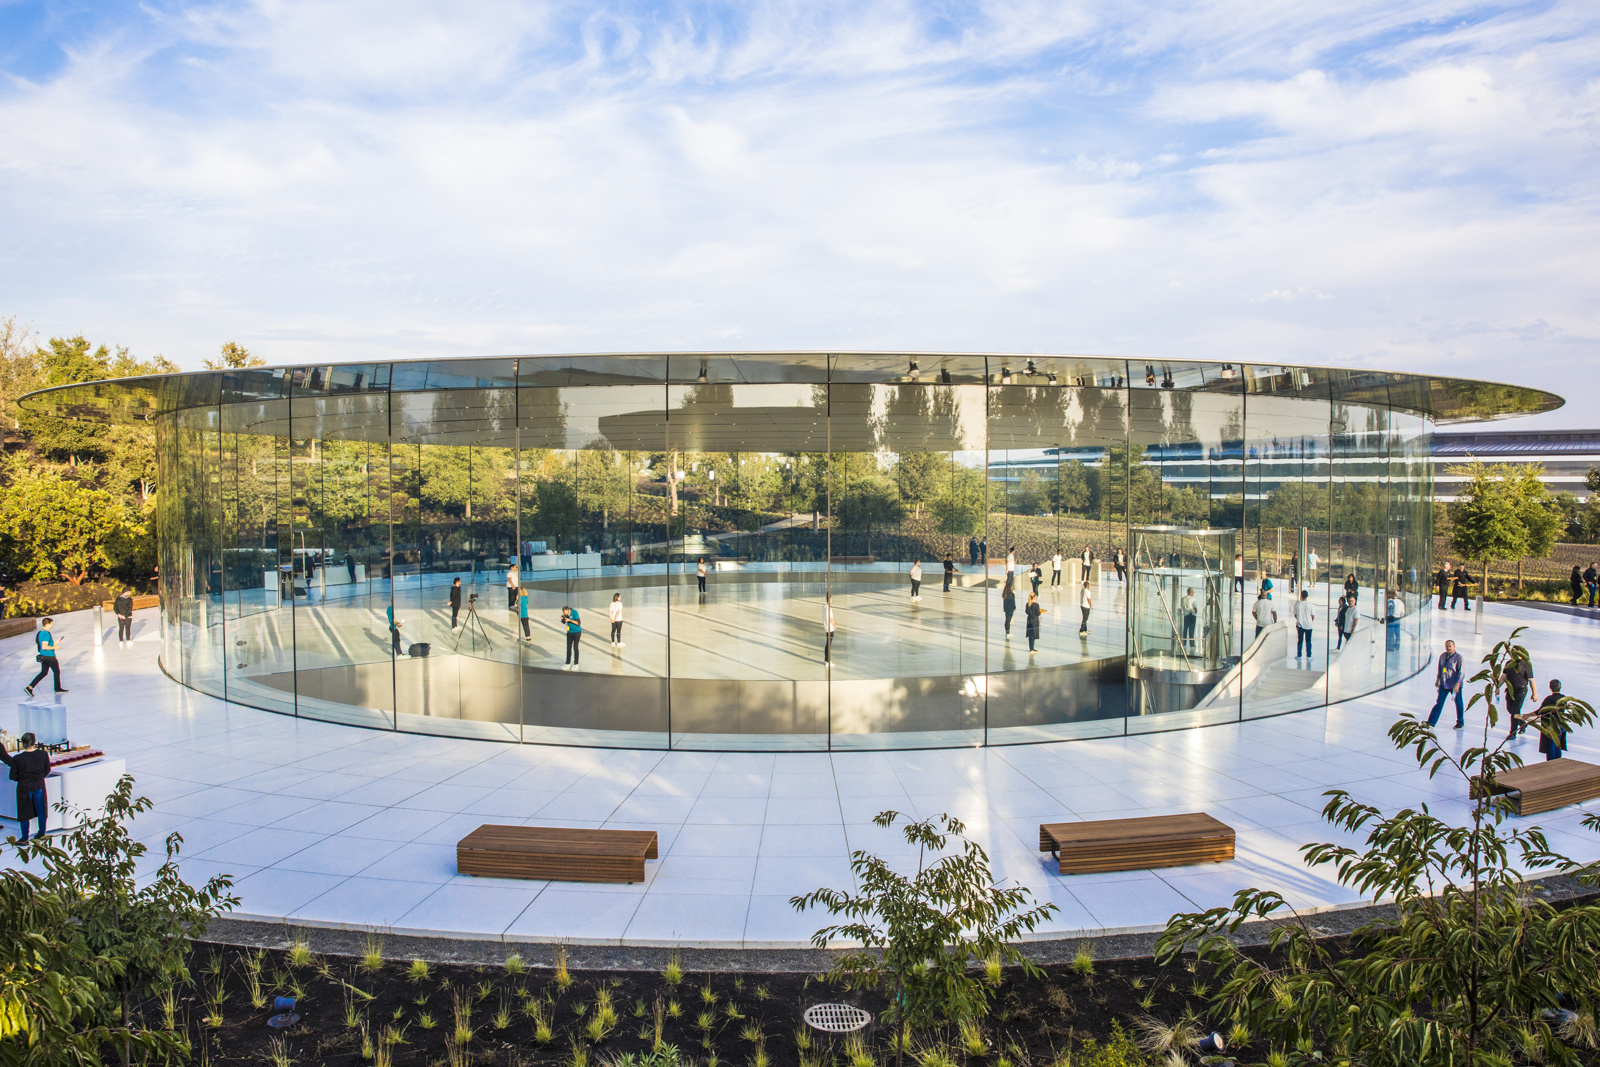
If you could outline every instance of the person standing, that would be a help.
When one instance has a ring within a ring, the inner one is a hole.
[[[113,610],[118,622],[118,643],[132,642],[133,603],[133,598],[129,590],[122,589],[113,602]]]
[[[1569,740],[1567,731],[1551,724],[1548,734],[1542,721],[1546,710],[1559,706],[1563,698],[1562,685],[1559,680],[1552,679],[1549,684],[1549,693],[1541,703],[1539,710],[1540,726],[1540,736],[1539,751],[1545,755],[1547,761],[1561,758]]]
[[[979,540],[978,546],[979,548],[979,558],[978,563],[986,566],[988,559],[988,553],[986,536]]]
[[[1307,564],[1306,568],[1305,581],[1308,585],[1316,583],[1316,574],[1321,560],[1313,547],[1308,550]]]
[[[1234,587],[1235,591],[1242,593],[1244,590],[1244,562],[1242,553],[1236,553],[1233,561]]]
[[[1347,576],[1344,583],[1344,591],[1351,610],[1355,612],[1358,597],[1359,583],[1356,574],[1353,570]]]
[[[458,618],[462,603],[462,587],[460,577],[455,577],[450,588],[448,601],[451,609],[451,628],[453,633],[459,629]]]
[[[1085,545],[1083,549],[1081,557],[1083,569],[1083,576],[1086,581],[1090,578],[1091,569],[1094,556],[1091,546]]]
[[[1039,589],[1043,580],[1043,573],[1040,564],[1035,563],[1029,572],[1033,595],[1037,595]]]
[[[1459,600],[1467,610],[1471,610],[1471,600],[1469,588],[1471,584],[1471,579],[1466,567],[1462,564],[1455,572],[1453,579],[1452,595],[1449,607],[1453,610]]]
[[[1016,595],[1012,576],[1007,575],[1002,592],[1002,604],[1004,615],[1004,631],[1007,641],[1009,637],[1011,622],[1016,610]]]
[[[611,629],[611,643],[617,648],[623,647],[622,637],[623,617],[623,607],[620,592],[614,593],[613,598],[608,608],[608,612]]]
[[[517,610],[523,636],[524,643],[531,643],[530,600],[526,588],[521,588],[518,593]]]
[[[520,585],[517,567],[508,568],[505,585],[507,594],[507,610],[516,610]]]
[[[1040,635],[1040,629],[1041,617],[1046,611],[1038,601],[1037,590],[1030,593],[1025,608],[1025,626],[1030,655],[1037,652],[1036,643]]]
[[[1182,618],[1182,640],[1184,651],[1191,651],[1195,648],[1195,644],[1198,615],[1198,604],[1192,587],[1186,589],[1186,593],[1180,602],[1180,611]]]
[[[59,663],[53,634],[50,628],[53,622],[52,618],[46,617],[41,620],[36,635],[36,659],[40,666],[38,673],[24,689],[29,698],[34,695],[34,687],[48,674],[53,675],[54,692],[63,693],[69,691],[62,687]]]
[[[1570,584],[1572,606],[1579,606],[1583,595],[1584,583],[1580,567],[1574,564],[1569,580]],[[1441,596],[1440,607],[1444,606],[1442,594]]]
[[[915,559],[910,571],[911,600],[915,601],[920,599],[920,587],[923,573],[920,559]]]
[[[1008,578],[1013,577],[1016,567],[1015,546],[1008,546],[1005,558],[1005,573]]]
[[[403,623],[395,618],[394,607],[392,603],[386,606],[385,613],[391,638],[392,654],[397,657],[402,654],[400,628]]]
[[[9,754],[0,746],[0,759],[9,767],[9,778],[16,783],[16,800],[17,818],[21,825],[20,841],[25,842],[29,839],[29,821],[38,818],[38,836],[45,835],[48,800],[45,780],[51,769],[50,755],[37,747],[35,734],[27,732],[20,735],[21,749],[16,755]]]
[[[824,662],[827,669],[831,669],[831,646],[835,631],[835,621],[831,593],[825,596],[824,620],[825,626]]]
[[[1309,590],[1302,589],[1299,600],[1294,607],[1297,629],[1296,657],[1298,666],[1303,654],[1309,668],[1313,655],[1312,637],[1315,618],[1314,606],[1309,599]]]
[[[1444,706],[1453,694],[1456,710],[1455,730],[1464,728],[1463,670],[1463,660],[1458,652],[1454,641],[1446,640],[1443,652],[1436,662],[1436,680],[1437,698],[1428,720],[1430,727],[1437,725]]]
[[[1267,590],[1262,589],[1258,591],[1258,596],[1252,607],[1252,613],[1255,623],[1255,637],[1258,638],[1267,626],[1277,621],[1277,614]]]
[[[580,641],[582,633],[581,617],[579,611],[568,606],[563,606],[562,620],[566,629],[566,666],[574,669],[578,667],[580,651]]]
[[[1531,695],[1538,700],[1531,662],[1523,650],[1514,651],[1511,660],[1502,676],[1506,687],[1505,705],[1509,722],[1507,740],[1514,739],[1525,732],[1528,722],[1521,715],[1526,698]]]
[[[1387,628],[1386,651],[1398,653],[1401,641],[1401,628],[1400,621],[1405,613],[1405,605],[1401,596],[1396,590],[1389,590],[1385,606],[1385,619]]]
[[[353,586],[356,582],[356,565],[352,552],[346,551],[344,558],[344,565],[347,571],[349,583]]]
[[[1291,595],[1299,588],[1299,580],[1300,564],[1298,553],[1292,553],[1288,564],[1289,590]]]
[[[1449,584],[1449,572],[1447,564],[1442,563],[1433,578],[1437,589],[1439,609],[1446,609],[1446,603]]]
[[[1079,637],[1086,637],[1089,632],[1089,622],[1093,604],[1089,581],[1083,581],[1080,598],[1081,621],[1079,633]]]
[[[1592,561],[1583,574],[1588,593],[1588,607],[1593,608],[1597,606],[1597,594],[1600,594],[1600,571]]]
[[[708,569],[707,566],[706,558],[703,556],[698,558],[696,572],[699,596],[703,600],[706,594],[706,586]]]
[[[977,566],[979,553],[978,543],[976,537],[969,537],[968,551],[969,553],[969,565],[973,566]]]
[[[1125,581],[1126,569],[1126,557],[1124,552],[1120,547],[1115,551],[1114,561],[1114,565],[1119,583]]]
[[[1060,579],[1063,563],[1063,559],[1059,544],[1055,549],[1051,558],[1051,587],[1056,588],[1060,586]]]
[[[1336,651],[1342,648],[1346,636],[1345,629],[1347,619],[1350,613],[1347,597],[1340,595],[1336,611],[1335,627],[1337,635]]]
[[[943,591],[947,593],[951,591],[951,587],[954,575],[956,572],[952,554],[947,552],[943,562],[943,570],[944,574]]]

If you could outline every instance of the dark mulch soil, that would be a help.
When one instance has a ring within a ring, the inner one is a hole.
[[[588,1067],[602,1067],[626,1054],[650,1053],[659,1039],[676,1047],[682,1060],[739,1067],[792,1067],[851,1062],[845,1042],[807,1029],[801,1019],[807,1006],[826,1001],[850,1002],[878,1016],[885,1004],[878,994],[833,985],[818,974],[689,972],[673,983],[663,972],[573,971],[564,983],[547,967],[515,972],[504,967],[430,963],[425,977],[413,977],[408,961],[385,960],[377,971],[348,956],[313,956],[296,964],[284,951],[198,943],[191,959],[193,984],[177,990],[173,1009],[195,1040],[195,1063],[242,1062],[353,1067],[371,1062],[373,1044],[387,1031],[401,1034],[390,1059],[394,1065],[553,1064],[579,1067],[573,1049],[582,1049]],[[963,1052],[963,1036],[953,1030],[941,1036],[954,1064],[994,1063],[1001,1051],[1015,1064],[1050,1063],[1088,1038],[1104,1043],[1117,1023],[1126,1031],[1145,1014],[1172,1022],[1191,1009],[1203,1020],[1215,978],[1181,961],[1163,969],[1147,959],[1095,961],[1092,968],[1053,963],[1037,978],[1008,967],[1001,980],[994,1010],[980,1025],[986,1053]],[[269,1028],[273,996],[295,996],[300,1022],[286,1029]],[[890,1062],[888,1029],[873,1025],[861,1033],[879,1063]],[[617,1018],[609,1030],[594,1029],[600,1005],[608,1000]],[[463,1052],[453,1039],[459,1015],[472,1034]],[[154,1022],[165,1006],[158,1000],[143,1007]],[[548,1033],[540,1034],[531,1007],[548,1020]]]

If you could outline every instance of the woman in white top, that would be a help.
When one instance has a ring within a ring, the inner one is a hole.
[[[707,566],[705,557],[701,556],[698,560],[697,565],[697,572],[698,592],[703,597],[706,591]]]
[[[506,579],[506,589],[508,597],[508,610],[517,610],[520,584],[517,568],[512,566],[508,571]]]
[[[1062,568],[1063,558],[1058,546],[1051,557],[1052,574],[1051,577],[1051,586],[1056,587],[1060,585],[1060,576]]]
[[[825,635],[824,658],[825,666],[831,669],[831,645],[835,630],[835,622],[831,594],[828,594],[825,599]]]
[[[1005,559],[1005,572],[1008,576],[1014,574],[1016,562],[1014,546],[1009,546],[1007,552]]]
[[[920,559],[914,561],[910,571],[911,593],[911,599],[914,601],[920,599],[920,586],[922,579],[922,570]]]
[[[1088,625],[1092,607],[1092,600],[1089,582],[1085,581],[1082,586],[1080,601],[1080,606],[1082,614],[1082,619],[1079,634],[1081,636],[1088,636]]]
[[[622,647],[621,635],[622,629],[622,614],[623,610],[621,600],[620,593],[615,593],[608,609],[611,628],[611,643],[617,647]]]

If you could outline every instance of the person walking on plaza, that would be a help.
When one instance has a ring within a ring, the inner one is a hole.
[[[1014,575],[1016,567],[1015,546],[1008,546],[1007,552],[1005,558],[1005,573],[1008,578]]]
[[[623,607],[620,592],[614,594],[608,608],[608,612],[611,629],[610,639],[612,645],[619,648],[623,646],[622,637],[623,617]]]
[[[1449,572],[1447,564],[1441,563],[1434,577],[1434,582],[1437,589],[1439,609],[1446,609],[1446,604],[1449,587]]]
[[[703,600],[706,593],[707,567],[706,558],[702,556],[698,558],[696,571],[699,597]]]
[[[1030,593],[1025,608],[1025,627],[1030,655],[1037,652],[1036,643],[1040,635],[1040,627],[1041,617],[1046,611],[1038,601],[1037,591]]]
[[[1588,607],[1593,608],[1597,606],[1597,594],[1600,594],[1600,571],[1592,561],[1583,574],[1588,593]]]
[[[1584,592],[1584,582],[1579,566],[1574,565],[1570,577],[1570,586],[1572,606],[1579,606]],[[1440,607],[1444,606],[1442,594],[1441,596]]]
[[[133,598],[130,590],[122,589],[113,602],[113,610],[118,622],[118,643],[132,642],[133,603]]]
[[[1312,665],[1313,653],[1312,637],[1315,618],[1314,606],[1309,598],[1309,590],[1301,589],[1300,598],[1294,607],[1297,630],[1296,658],[1298,667],[1303,656],[1308,668]]]
[[[1255,632],[1254,637],[1258,638],[1267,626],[1277,621],[1277,613],[1267,590],[1263,589],[1258,590],[1258,596],[1252,607],[1252,613],[1255,623]]]
[[[507,605],[508,610],[516,610],[518,595],[520,587],[520,580],[516,567],[508,568],[506,579]]]
[[[24,689],[29,698],[34,695],[34,687],[48,674],[53,675],[54,691],[58,693],[68,692],[62,687],[59,663],[57,656],[55,640],[50,628],[53,622],[52,618],[46,617],[41,620],[36,635],[36,661],[40,664],[38,673]]]
[[[1453,580],[1452,594],[1449,607],[1454,610],[1458,600],[1462,602],[1464,608],[1471,610],[1471,599],[1469,587],[1472,583],[1467,569],[1463,563],[1455,572]]]
[[[1539,751],[1545,755],[1547,761],[1561,758],[1569,740],[1567,731],[1551,728],[1551,733],[1546,733],[1541,721]],[[1540,705],[1539,716],[1541,720],[1546,709],[1554,707],[1563,699],[1562,684],[1559,680],[1552,679],[1549,684],[1549,693]]]
[[[1093,604],[1089,581],[1083,581],[1080,598],[1081,620],[1079,636],[1086,637],[1089,633],[1089,622]]]
[[[1055,588],[1060,586],[1060,580],[1063,563],[1063,559],[1059,545],[1055,549],[1051,558],[1051,587]]]
[[[28,842],[30,820],[38,818],[38,836],[45,835],[48,804],[46,777],[52,768],[49,754],[37,747],[35,734],[26,731],[20,736],[21,750],[13,755],[0,748],[0,759],[9,769],[9,778],[16,783],[16,814],[21,826],[20,842]]]
[[[575,670],[579,666],[580,644],[582,632],[581,618],[578,610],[564,605],[562,614],[562,618],[566,631],[566,665]]]
[[[458,618],[462,603],[462,587],[460,577],[455,577],[449,591],[448,601],[451,609],[451,628],[453,633],[459,629]]]
[[[531,643],[530,600],[526,588],[521,588],[518,592],[517,609],[524,643]]]
[[[1185,596],[1180,600],[1180,613],[1182,617],[1182,640],[1184,651],[1194,651],[1196,647],[1196,632],[1198,617],[1198,604],[1194,594],[1194,588],[1186,588]]]
[[[1347,596],[1344,622],[1341,628],[1341,644],[1350,642],[1358,626],[1359,618],[1356,602],[1354,596]]]
[[[1351,610],[1355,611],[1358,598],[1359,582],[1353,570],[1346,577],[1343,588]]]
[[[1043,580],[1043,573],[1040,564],[1035,563],[1028,572],[1032,587],[1032,591],[1036,596]]]
[[[1350,612],[1348,601],[1346,597],[1341,595],[1338,600],[1338,605],[1336,611],[1335,627],[1337,635],[1336,651],[1342,648],[1346,635],[1345,628]]]
[[[943,562],[943,572],[944,576],[943,587],[943,592],[950,592],[953,579],[956,570],[953,560],[953,555],[947,552]]]
[[[1002,592],[1002,605],[1004,613],[1004,632],[1007,639],[1009,638],[1011,622],[1016,610],[1016,595],[1012,576],[1007,575]]]
[[[393,656],[398,656],[402,654],[400,629],[402,625],[402,621],[395,619],[394,607],[391,603],[386,606],[385,612],[387,623],[391,638],[391,648]]]
[[[1244,590],[1244,562],[1242,553],[1236,553],[1233,562],[1234,586],[1234,591],[1242,593]]]
[[[1389,590],[1385,604],[1385,618],[1387,630],[1386,643],[1386,651],[1395,652],[1399,651],[1401,640],[1401,620],[1405,613],[1405,605],[1401,596],[1396,590]]]
[[[1299,560],[1298,553],[1292,554],[1288,565],[1289,587],[1289,591],[1291,595],[1299,588]]]
[[[1528,723],[1521,713],[1526,699],[1530,694],[1538,700],[1531,661],[1523,650],[1515,646],[1512,657],[1502,676],[1506,687],[1505,704],[1508,720],[1508,741],[1525,733]]]
[[[920,559],[916,559],[913,564],[910,570],[911,596],[912,601],[920,600],[920,588],[923,573]]]
[[[826,594],[824,615],[825,629],[824,661],[826,669],[831,669],[831,646],[835,631],[835,620],[831,594]]]
[[[1088,580],[1091,575],[1091,570],[1094,558],[1094,554],[1091,546],[1085,545],[1081,555],[1083,570],[1083,576],[1084,580]]]
[[[1442,710],[1453,694],[1456,710],[1455,730],[1464,728],[1463,676],[1464,672],[1462,656],[1457,652],[1455,641],[1447,640],[1436,664],[1436,680],[1437,698],[1428,720],[1430,727],[1437,726]]]
[[[1126,557],[1124,552],[1120,547],[1115,551],[1114,564],[1119,583],[1125,581],[1126,569]]]

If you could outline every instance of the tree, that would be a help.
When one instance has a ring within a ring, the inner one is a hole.
[[[1013,514],[1024,515],[1037,515],[1045,509],[1048,501],[1040,473],[1037,469],[1030,468],[1023,471],[1017,486],[1010,494],[1008,510]]]
[[[140,860],[149,850],[131,836],[126,822],[152,806],[148,798],[132,798],[133,778],[123,775],[109,797],[103,814],[83,821],[63,837],[37,837],[16,847],[20,861],[39,864],[46,874],[28,887],[41,889],[67,917],[56,929],[18,922],[10,907],[10,893],[0,894],[6,908],[6,941],[20,930],[48,930],[51,937],[71,936],[76,953],[51,960],[50,971],[74,992],[57,999],[63,1004],[49,1030],[37,1029],[0,1022],[0,1058],[9,1063],[63,1063],[83,1067],[100,1062],[99,1056],[84,1057],[85,1043],[97,1053],[102,1042],[116,1047],[124,1067],[132,1062],[135,1049],[153,1058],[182,1059],[189,1053],[187,1039],[179,1032],[135,1023],[133,1009],[138,1002],[189,977],[186,966],[190,939],[202,935],[209,920],[237,903],[230,876],[215,875],[200,889],[183,882],[176,860],[183,840],[177,832],[166,836],[164,862],[154,872],[140,873]],[[90,1044],[62,1025],[91,1023]],[[15,886],[19,871],[0,873],[0,885]],[[54,1039],[55,1049],[39,1049],[40,1041]],[[3,1036],[7,1030],[17,1036],[8,1041]]]
[[[114,565],[109,549],[118,537],[131,537],[144,534],[131,519],[123,502],[114,494],[55,468],[28,463],[24,457],[7,457],[0,469],[8,489],[0,495],[0,551],[14,568],[36,580],[64,580],[76,585]]]
[[[14,430],[19,427],[17,401],[19,397],[39,386],[41,371],[38,358],[38,347],[29,326],[19,324],[14,316],[0,317],[0,414]]]
[[[1060,465],[1057,471],[1057,476],[1051,487],[1053,508],[1057,511],[1066,513],[1069,517],[1074,510],[1084,508],[1090,501],[1090,492],[1088,478],[1084,465],[1081,461],[1073,460]]]
[[[882,475],[870,475],[851,482],[846,490],[834,503],[834,517],[842,528],[864,530],[866,537],[866,554],[871,555],[872,530],[899,524],[904,519],[905,509],[892,482]]]
[[[82,334],[69,338],[51,338],[46,345],[35,348],[33,363],[38,371],[32,387],[39,388],[81,383],[110,378],[172,372],[178,369],[161,355],[147,361],[138,360],[125,348],[119,346],[114,352],[103,345],[94,348]],[[25,413],[19,419],[20,426],[31,434],[39,448],[48,458],[72,463],[105,460],[111,445],[102,425]]]
[[[1173,916],[1157,944],[1158,960],[1168,962],[1190,947],[1224,972],[1224,982],[1212,999],[1219,1015],[1231,1015],[1268,1043],[1279,1065],[1359,1064],[1365,1067],[1463,1067],[1515,1063],[1580,1063],[1574,1044],[1595,1028],[1554,1026],[1552,1011],[1572,1002],[1592,1011],[1600,990],[1591,946],[1600,942],[1600,903],[1579,903],[1559,910],[1526,891],[1523,870],[1553,869],[1592,877],[1600,871],[1553,853],[1539,827],[1506,823],[1513,811],[1496,780],[1520,762],[1499,723],[1507,667],[1527,657],[1518,629],[1492,649],[1471,681],[1483,687],[1470,701],[1485,710],[1483,736],[1456,756],[1425,720],[1406,713],[1388,731],[1397,749],[1410,749],[1423,770],[1456,778],[1461,792],[1475,798],[1469,821],[1451,825],[1422,806],[1387,815],[1339,790],[1329,790],[1323,819],[1352,833],[1365,832],[1364,847],[1314,843],[1301,849],[1310,867],[1333,866],[1338,880],[1368,898],[1392,899],[1398,915],[1368,924],[1354,934],[1349,952],[1323,943],[1277,893],[1255,889],[1239,890],[1232,906]],[[1540,713],[1539,730],[1552,736],[1596,720],[1592,706],[1568,696]],[[1245,921],[1270,921],[1269,956],[1248,955],[1231,938]]]
[[[1019,964],[1030,977],[1040,972],[1011,944],[1057,911],[1053,902],[1026,909],[1032,894],[1024,887],[1002,887],[993,881],[984,849],[964,836],[965,824],[945,813],[920,822],[907,821],[901,829],[907,842],[918,850],[916,874],[905,876],[882,859],[861,849],[852,853],[851,866],[860,891],[856,894],[824,888],[790,899],[797,911],[818,906],[847,921],[815,931],[811,942],[820,949],[836,938],[859,943],[863,948],[837,958],[832,977],[890,991],[887,1017],[898,1025],[897,1064],[902,1064],[909,1037],[944,1020],[974,1018],[987,1012],[993,990],[972,971],[973,964],[994,960]],[[873,819],[875,825],[888,829],[905,815],[886,810]],[[929,863],[930,854],[943,853],[952,836],[960,842],[959,851]]]
[[[901,498],[913,507],[915,513],[919,518],[925,504],[939,489],[950,461],[944,453],[928,451],[901,452],[894,468],[894,480]]]
[[[1492,561],[1549,556],[1562,522],[1540,477],[1542,470],[1540,466],[1491,465],[1478,462],[1449,468],[1451,474],[1469,478],[1451,512],[1452,523],[1451,548],[1465,560],[1483,564],[1483,591],[1487,591],[1489,566]]]
[[[204,359],[204,366],[211,370],[252,368],[266,366],[266,360],[252,354],[243,346],[232,341],[222,343],[218,359]]]

